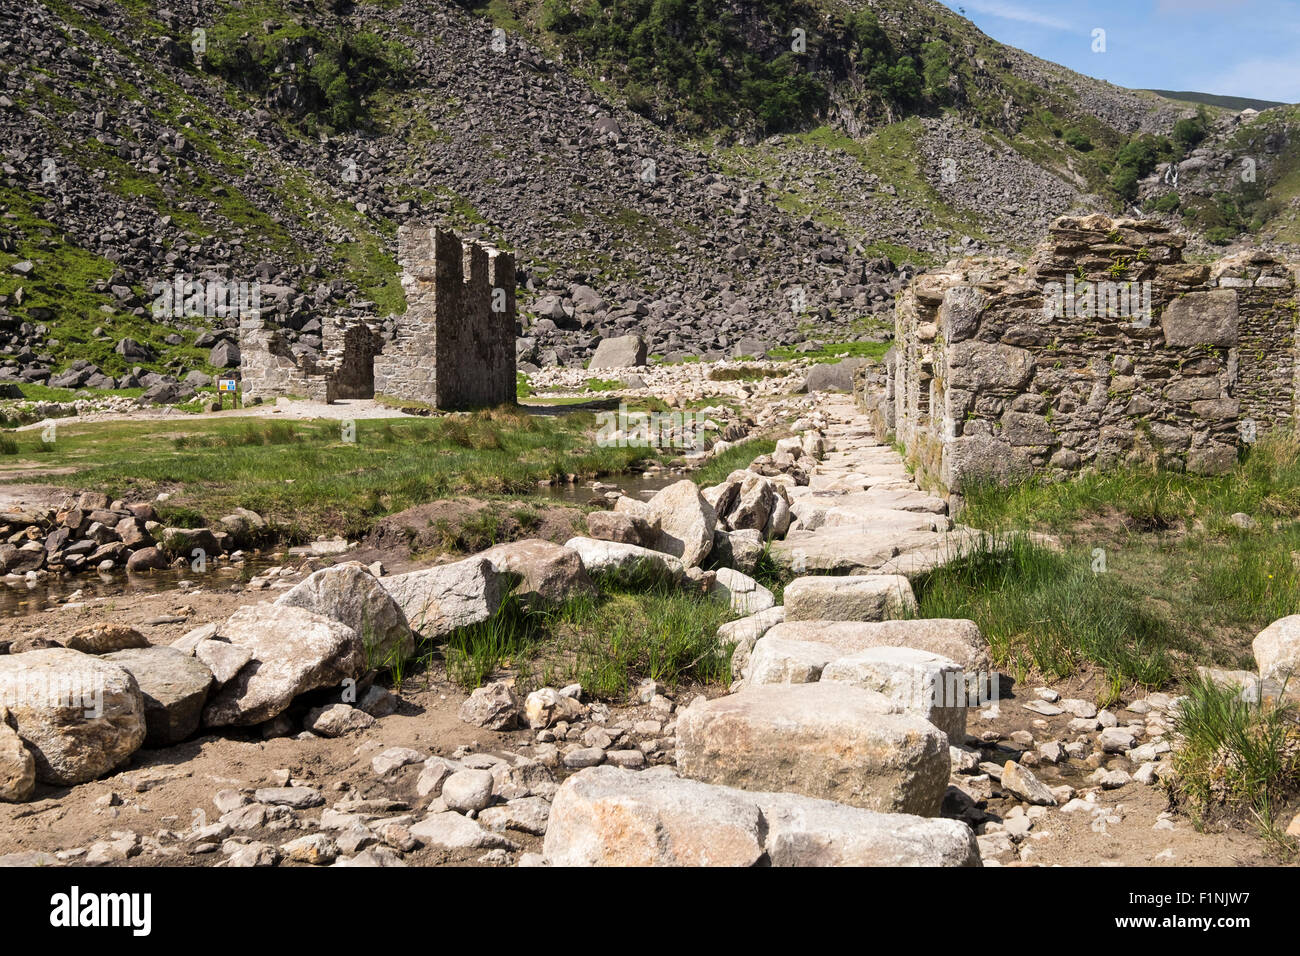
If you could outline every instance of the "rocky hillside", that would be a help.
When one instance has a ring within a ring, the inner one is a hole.
[[[1135,139],[1167,137],[1188,106],[1097,82],[996,43],[932,0],[754,2],[610,0],[599,7],[557,0],[494,0],[484,8],[429,1],[199,0],[170,6],[138,0],[2,0],[0,15],[0,379],[66,387],[141,387],[188,377],[194,382],[237,362],[232,317],[157,311],[160,290],[191,280],[244,282],[260,290],[261,307],[297,334],[298,349],[318,349],[320,317],[340,310],[388,315],[404,309],[394,256],[396,226],[408,220],[441,221],[517,252],[525,312],[519,358],[541,365],[581,363],[600,337],[636,330],[667,360],[871,336],[908,275],[963,250],[1024,248],[1062,211],[1113,207],[1128,198],[1115,188],[1115,168]]]

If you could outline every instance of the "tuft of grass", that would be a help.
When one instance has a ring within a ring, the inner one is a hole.
[[[1145,460],[1116,470],[1085,473],[1067,482],[1027,481],[1005,489],[986,485],[966,489],[962,522],[994,533],[1018,529],[1056,532],[1081,567],[1099,551],[1104,555],[1105,577],[1120,578],[1128,587],[1115,597],[1131,601],[1134,609],[1162,620],[1171,653],[1191,658],[1184,663],[1207,663],[1230,667],[1251,666],[1250,642],[1260,629],[1300,607],[1300,443],[1293,434],[1272,433],[1248,450],[1231,473],[1210,478],[1164,469],[1155,450]],[[1240,512],[1249,515],[1254,523],[1240,528],[1232,517]]]
[[[520,688],[581,682],[585,693],[604,698],[619,697],[646,677],[674,685],[688,680],[724,684],[730,681],[730,648],[718,641],[717,628],[733,616],[726,605],[697,592],[680,590],[675,582],[658,575],[645,574],[631,578],[601,577],[596,594],[576,597],[554,607],[527,612],[511,599],[488,621],[457,631],[443,648],[447,672],[451,680],[470,690],[506,671],[514,672]]]
[[[777,443],[773,440],[757,439],[738,444],[713,457],[691,476],[693,481],[702,488],[721,483],[732,471],[745,469],[757,457],[774,452]]]
[[[1223,813],[1249,815],[1274,844],[1295,851],[1295,844],[1275,831],[1274,809],[1300,791],[1300,726],[1292,703],[1253,700],[1239,688],[1224,687],[1199,677],[1190,680],[1174,721],[1174,732],[1182,740],[1172,757],[1176,775],[1170,789],[1203,818]]]

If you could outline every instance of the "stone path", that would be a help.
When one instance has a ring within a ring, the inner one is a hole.
[[[910,576],[930,569],[970,546],[979,532],[954,526],[945,501],[920,489],[898,453],[876,437],[866,417],[848,396],[826,394],[819,407],[828,451],[815,468],[806,487],[791,488],[792,510],[797,520],[784,540],[773,542],[772,551],[777,560],[798,573],[902,574]]]
[[[560,787],[543,857],[552,863],[703,863],[979,865],[975,834],[965,822],[939,817],[953,768],[953,748],[966,745],[967,678],[987,667],[987,644],[970,621],[907,620],[916,605],[907,576],[949,558],[978,532],[954,528],[944,500],[920,490],[895,449],[881,443],[849,397],[827,396],[794,427],[803,438],[783,441],[753,467],[775,468],[808,483],[782,482],[795,520],[784,540],[773,540],[773,553],[798,575],[784,590],[785,603],[724,626],[722,639],[735,643],[733,694],[712,700],[699,699],[676,715],[676,774],[663,767],[650,776],[606,768],[580,771]],[[785,825],[794,829],[767,843],[754,837]]]

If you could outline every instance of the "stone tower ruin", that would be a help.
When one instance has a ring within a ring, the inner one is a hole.
[[[292,349],[283,331],[267,325],[256,313],[246,318],[240,327],[241,385],[245,400],[298,396],[327,402],[383,396],[428,404],[440,410],[461,410],[513,402],[516,394],[515,345],[516,322],[515,269],[513,256],[475,242],[463,242],[454,233],[438,228],[406,226],[398,230],[399,258],[407,307],[405,314],[392,317],[388,332],[372,319],[353,316],[331,316],[322,320],[322,353],[319,359]]]
[[[407,301],[407,313],[398,317],[394,338],[374,361],[374,391],[396,398],[425,402],[445,411],[514,402],[516,391],[515,350],[516,312],[514,256],[474,242],[463,243],[454,233],[438,228],[405,226],[398,230],[399,260],[403,270],[402,284]]]

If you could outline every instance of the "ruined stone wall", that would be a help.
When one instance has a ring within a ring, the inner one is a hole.
[[[896,343],[887,388],[892,391],[894,428],[924,482],[954,493],[972,479],[1008,480],[1035,472],[1061,477],[1087,466],[1107,467],[1145,457],[1202,474],[1223,473],[1235,463],[1240,442],[1294,421],[1296,412],[1296,281],[1293,269],[1259,254],[1244,254],[1209,265],[1182,262],[1182,239],[1155,223],[1094,217],[1059,219],[1028,264],[996,259],[967,259],[917,278],[899,297],[896,312]]]
[[[280,397],[300,397],[325,402],[334,401],[331,376],[326,369],[320,368],[309,356],[294,354],[283,331],[265,323],[258,312],[241,318],[239,333],[240,363],[240,388],[243,401],[270,400]]]
[[[487,406],[515,400],[515,351],[516,315],[514,259],[510,255],[476,243],[462,243],[452,232],[424,227],[403,227],[399,232],[399,256],[408,311],[398,318],[395,335],[374,363],[374,391],[394,397],[425,402],[447,410]]]

